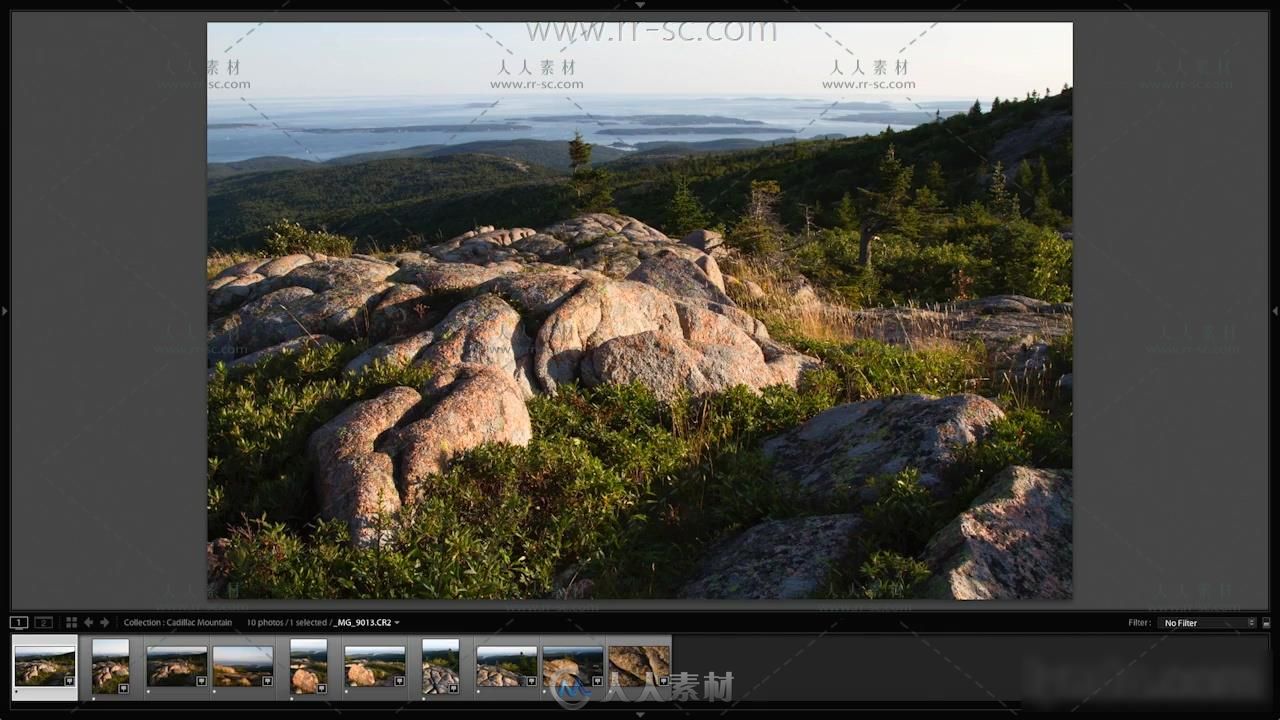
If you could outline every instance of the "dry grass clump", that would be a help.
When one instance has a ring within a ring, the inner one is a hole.
[[[797,273],[759,259],[733,256],[721,261],[724,271],[737,281],[726,284],[726,291],[743,309],[757,316],[772,328],[781,328],[788,334],[826,342],[845,342],[867,339],[902,345],[912,349],[935,349],[952,347],[958,344],[952,333],[953,320],[945,310],[913,305],[863,309],[850,308],[835,295],[811,286]]]
[[[206,257],[206,279],[211,279],[227,268],[239,263],[256,259],[265,259],[266,255],[258,252],[232,251],[210,250]]]

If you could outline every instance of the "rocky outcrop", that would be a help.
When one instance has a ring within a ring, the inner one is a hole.
[[[352,405],[311,435],[308,452],[317,469],[317,491],[324,515],[348,521],[355,544],[373,545],[388,536],[387,520],[421,495],[423,480],[444,470],[452,456],[483,443],[528,444],[532,430],[521,390],[510,376],[489,365],[462,364],[440,372],[420,392],[408,387],[391,388],[375,398]]]
[[[670,677],[671,671],[671,646],[634,646],[612,645],[608,648],[609,661],[610,684],[615,686],[630,687],[660,684],[659,678]]]
[[[691,232],[682,238],[681,242],[713,257],[724,256],[727,252],[722,235],[716,231],[704,229],[699,229]]]
[[[796,386],[820,362],[770,338],[763,322],[735,302],[765,295],[757,285],[724,276],[714,255],[724,253],[723,237],[706,230],[675,240],[631,217],[594,213],[538,229],[481,227],[437,245],[381,257],[298,254],[241,262],[208,281],[208,364],[247,365],[325,344],[358,340],[369,345],[344,368],[349,374],[365,373],[378,362],[428,368],[430,381],[391,388],[346,407],[312,434],[306,448],[322,515],[346,522],[356,546],[374,546],[395,536],[396,518],[416,512],[423,499],[446,491],[437,481],[459,454],[483,444],[526,445],[533,433],[526,401],[539,393],[557,393],[563,385],[643,384],[663,399],[711,394],[740,385],[757,392],[774,385]],[[852,490],[863,501],[875,500],[867,481],[908,468],[919,469],[921,482],[942,496],[955,449],[978,440],[1002,413],[993,403],[971,394],[940,398],[910,395],[877,399],[835,407],[763,445],[781,483],[792,483],[822,501]],[[857,515],[835,514],[767,521],[716,543],[681,593],[690,598],[794,598],[811,596],[823,585],[832,565],[845,559],[860,522]],[[890,341],[910,343],[940,324],[957,339],[974,338],[1010,354],[1007,366],[1029,376],[1048,361],[1048,341],[1070,330],[1070,306],[1002,295],[944,308],[902,308],[856,311],[858,323],[880,329]],[[227,540],[208,544],[210,593],[225,591]],[[549,592],[565,600],[591,596],[593,580],[572,574]],[[797,306],[823,305],[813,287],[799,279],[782,289]],[[612,663],[647,662],[622,674],[642,678],[655,660],[644,651]],[[451,684],[445,669],[424,668],[424,690]],[[519,679],[494,668],[486,678],[499,686]]]
[[[673,334],[679,333],[679,322],[673,301],[666,295],[642,282],[587,281],[549,315],[538,331],[535,346],[534,369],[538,381],[547,392],[554,392],[559,384],[573,381],[578,377],[580,360],[587,351],[614,338],[651,331]]]
[[[713,550],[695,574],[695,579],[683,588],[681,595],[686,598],[724,599],[794,599],[810,597],[823,586],[833,567],[849,555],[853,536],[861,522],[856,514],[802,517],[763,523],[723,542]]]
[[[113,661],[101,661],[93,663],[91,671],[94,689],[106,686],[113,681],[128,682],[130,672],[127,662]]]
[[[511,687],[522,686],[521,677],[517,674],[507,669],[492,665],[481,665],[476,667],[476,684],[480,687]]]
[[[295,694],[315,694],[318,690],[319,680],[315,673],[304,668],[299,668],[292,673],[291,678],[291,692]]]
[[[372,670],[360,663],[354,663],[347,667],[346,671],[347,685],[354,687],[364,687],[373,686],[377,684],[376,676]]]
[[[764,453],[774,460],[780,477],[797,484],[802,491],[825,499],[844,492],[852,492],[865,501],[874,501],[874,489],[866,484],[873,477],[894,474],[910,467],[920,471],[920,483],[942,495],[952,490],[942,485],[943,471],[952,463],[955,448],[981,440],[991,424],[1005,415],[993,402],[976,395],[964,394],[940,398],[922,395],[895,396],[844,404],[818,414],[799,428],[764,442]]]
[[[874,308],[841,312],[845,321],[857,335],[912,347],[927,347],[939,343],[981,343],[988,352],[988,360],[995,369],[1018,381],[1038,377],[1044,372],[1049,353],[1049,344],[1070,334],[1073,326],[1072,303],[1051,303],[1019,295],[999,295],[947,305],[924,307]]]
[[[925,560],[936,573],[926,587],[927,594],[950,599],[972,600],[991,599],[1071,599],[1073,590],[1072,516],[1073,512],[1073,473],[1069,470],[1051,470],[1011,466],[994,478],[991,486],[964,512],[931,539],[925,551]]]
[[[672,250],[664,250],[642,261],[627,277],[627,279],[649,284],[676,298],[683,299],[698,299],[725,305],[734,305],[732,301],[724,291],[722,275],[711,256],[701,258],[706,269],[695,262],[682,257]]]
[[[451,668],[430,664],[426,664],[423,669],[423,694],[448,694],[450,686],[459,686],[459,674]]]
[[[544,658],[542,665],[543,687],[558,687],[562,685],[577,686],[586,686],[590,684],[590,678],[585,677],[578,664],[571,658]]]
[[[531,438],[532,428],[521,389],[509,375],[491,366],[466,364],[446,369],[435,376],[424,389],[424,394],[434,403],[423,418],[399,427],[385,438],[385,448],[396,457],[399,484],[405,503],[411,503],[423,493],[431,491],[426,482],[430,476],[443,471],[452,456],[483,444],[526,445]]]
[[[368,546],[387,536],[388,519],[429,491],[430,477],[445,471],[452,456],[483,443],[527,444],[532,430],[523,402],[539,392],[554,393],[562,383],[645,383],[662,397],[717,392],[739,384],[757,390],[776,384],[793,385],[818,362],[770,340],[764,326],[724,293],[725,279],[707,249],[719,247],[713,232],[700,242],[677,242],[634,218],[596,213],[560,222],[544,229],[480,227],[438,245],[382,257],[299,254],[249,261],[227,268],[209,282],[208,362],[239,366],[324,344],[362,339],[371,345],[346,365],[346,372],[359,375],[379,363],[425,366],[434,376],[426,388],[396,387],[347,408],[314,433],[307,444],[323,515],[348,521],[354,542]]]
[[[499,265],[480,265],[460,263],[433,263],[429,264],[405,263],[389,278],[394,282],[412,284],[423,290],[426,295],[457,294],[469,291],[499,276],[520,270],[520,266],[512,262]]]
[[[532,341],[527,334],[520,315],[498,295],[484,294],[459,305],[432,330],[434,340],[421,354],[415,362],[426,363],[435,368],[448,368],[464,363],[487,365],[498,369],[507,374],[518,386],[525,397],[532,397],[531,365],[532,361]]]
[[[258,350],[226,363],[225,364],[228,369],[253,366],[272,358],[333,344],[338,341],[326,335],[304,335],[299,337]],[[210,376],[215,371],[210,369]]]

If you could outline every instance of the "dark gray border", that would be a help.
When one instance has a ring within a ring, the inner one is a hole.
[[[1075,601],[1024,603],[784,603],[351,601],[341,603],[246,601],[216,604],[222,608],[456,607],[504,609],[745,608],[964,609],[1260,608],[1267,604],[1268,299],[1266,295],[1268,111],[1267,16],[1262,13],[898,13],[875,15],[875,20],[1071,20],[1075,21],[1077,352]],[[12,539],[42,538],[38,551],[14,554],[12,603],[51,611],[71,607],[194,609],[210,606],[204,598],[204,277],[204,63],[205,20],[351,20],[353,13],[22,13],[12,15],[12,340],[21,351],[12,354]],[[1229,58],[1229,88],[1194,88],[1168,71],[1174,60]],[[781,13],[778,22],[866,20],[865,14]],[[378,19],[468,21],[470,15],[393,13]],[[569,19],[583,15],[537,13],[511,19]]]

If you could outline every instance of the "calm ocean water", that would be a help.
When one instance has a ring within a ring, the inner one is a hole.
[[[476,141],[522,139],[567,140],[578,130],[590,142],[603,145],[660,141],[706,141],[727,138],[746,138],[758,140],[801,139],[832,133],[850,136],[881,132],[888,124],[898,131],[932,119],[935,107],[945,113],[968,105],[961,100],[942,100],[916,105],[899,101],[847,100],[834,107],[832,99],[804,98],[690,98],[619,96],[576,97],[572,100],[548,94],[503,98],[495,106],[493,97],[290,99],[275,100],[221,101],[208,103],[207,161],[228,162],[263,156],[280,156],[324,160],[352,154],[437,144],[459,144]],[[904,122],[865,122],[834,119],[863,112],[900,112]],[[638,115],[683,115],[718,116],[676,123],[653,120],[647,124],[633,118]],[[671,132],[670,127],[715,128],[711,133]],[[446,126],[432,129],[384,130],[411,126]],[[726,118],[754,123],[733,125]]]

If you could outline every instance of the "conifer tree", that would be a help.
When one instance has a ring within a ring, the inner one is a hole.
[[[879,164],[875,189],[859,188],[862,196],[862,205],[860,209],[859,246],[859,265],[865,268],[871,265],[871,243],[881,233],[902,228],[906,217],[912,181],[912,168],[906,166],[897,158],[895,148],[891,143]]]

